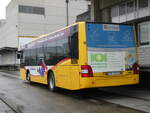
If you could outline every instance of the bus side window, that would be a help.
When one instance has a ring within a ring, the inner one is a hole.
[[[37,60],[36,65],[40,66],[42,63],[43,60],[44,62],[44,46],[42,45],[38,45],[36,49],[37,55],[36,54]]]
[[[24,60],[25,64],[23,65],[28,66],[29,66],[29,56],[30,54],[29,49],[26,49],[24,52]]]
[[[56,42],[55,40],[51,41],[48,41],[44,46],[45,60],[44,58],[46,65],[53,65],[57,64],[57,49],[56,45],[57,47]]]
[[[78,44],[78,30],[77,26],[73,26],[75,27],[71,28],[71,30],[69,38],[69,44],[70,48],[69,46],[70,50],[70,55],[71,59],[78,59],[79,57]]]
[[[30,55],[29,60],[29,66],[36,66],[37,64],[36,65],[37,61],[36,55],[37,53],[36,52],[36,48],[34,48],[30,49],[29,53],[30,51],[29,57]]]
[[[74,33],[70,38],[70,57],[73,59],[78,59],[78,32]]]

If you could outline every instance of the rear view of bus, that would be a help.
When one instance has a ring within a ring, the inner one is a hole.
[[[86,45],[85,50],[87,52],[80,51],[80,56],[84,56],[84,54],[87,54],[87,58],[83,60],[85,61],[87,65],[81,65],[81,73],[80,84],[80,88],[104,87],[107,86],[118,86],[123,85],[138,84],[139,82],[139,77],[138,70],[139,72],[138,62],[138,58],[136,44],[136,40],[135,36],[134,27],[130,25],[107,24],[106,24],[88,23],[84,24],[81,25],[85,26],[85,32],[86,30],[85,37],[85,42],[84,44]]]

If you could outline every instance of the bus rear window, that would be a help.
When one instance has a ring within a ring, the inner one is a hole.
[[[90,23],[86,25],[87,37],[87,41],[88,47],[101,48],[126,48],[135,47],[135,42],[134,37],[133,26],[128,25],[124,25],[108,24],[92,24]]]
[[[73,59],[78,59],[79,54],[78,51],[79,53],[78,48],[78,26],[77,25],[72,27],[71,26],[70,31],[69,41],[70,49],[70,57]]]

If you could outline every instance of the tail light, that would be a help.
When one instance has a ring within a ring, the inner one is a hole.
[[[139,66],[136,62],[133,66],[134,75],[135,74],[139,74]]]
[[[86,65],[82,65],[81,68],[81,73],[82,77],[93,77],[93,71],[91,67],[92,66]]]

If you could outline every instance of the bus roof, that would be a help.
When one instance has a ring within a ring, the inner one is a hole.
[[[66,29],[70,27],[78,24],[82,22],[78,22],[76,23],[75,23],[60,29],[50,33],[41,35],[42,36],[38,36],[38,38],[36,38],[32,41],[27,44],[23,45],[24,46],[20,49],[25,49],[26,47],[27,46],[41,39],[50,35],[58,32]]]

